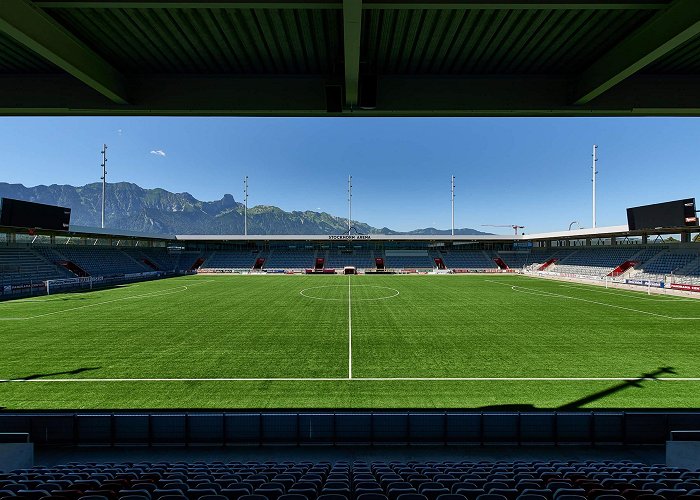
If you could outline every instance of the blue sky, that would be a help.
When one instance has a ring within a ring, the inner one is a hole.
[[[177,192],[186,191],[203,200],[220,199],[226,192],[241,200],[243,175],[250,176],[250,205],[269,204],[288,210],[320,210],[346,216],[346,175],[354,175],[353,219],[402,231],[429,226],[450,228],[450,174],[457,175],[456,226],[503,232],[508,230],[481,228],[481,224],[518,224],[526,226],[525,233],[564,229],[575,219],[584,227],[591,227],[591,146],[599,144],[598,181],[598,226],[625,224],[625,207],[696,196],[700,180],[700,120],[693,118],[383,118],[152,118],[136,117],[66,118],[0,117],[0,181],[26,184],[83,184],[99,181],[101,143],[108,143],[108,182],[127,181],[149,188],[160,187]]]

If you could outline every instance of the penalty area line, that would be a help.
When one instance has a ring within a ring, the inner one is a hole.
[[[512,291],[545,297],[553,297],[589,303],[611,308],[618,309],[670,320],[683,320],[687,321],[700,320],[700,317],[675,317],[627,307],[577,297],[541,290],[521,286],[494,280],[485,280],[485,281],[511,287]]]
[[[26,321],[54,315],[114,303],[128,300],[158,297],[188,291],[190,287],[210,282],[215,280],[203,280],[185,285],[180,285],[176,287],[160,290],[156,290],[137,295],[132,295],[84,305],[67,308],[27,317],[0,317],[0,321]],[[50,302],[48,299],[41,302]],[[98,290],[98,292],[106,291],[108,290]],[[111,288],[109,291],[113,291]]]

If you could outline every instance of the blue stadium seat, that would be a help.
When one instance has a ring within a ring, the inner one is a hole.
[[[488,493],[478,496],[476,500],[507,500],[506,496],[495,494]]]

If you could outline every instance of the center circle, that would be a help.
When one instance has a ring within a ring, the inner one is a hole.
[[[350,301],[368,301],[389,299],[397,296],[401,293],[396,289],[389,287],[374,285],[353,285],[350,290],[347,285],[325,285],[306,288],[298,292],[304,297],[317,300],[340,301],[349,301],[348,293],[351,293]]]

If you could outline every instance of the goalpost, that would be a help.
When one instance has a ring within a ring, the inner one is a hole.
[[[56,279],[46,280],[44,283],[47,296],[52,294],[50,293],[56,293],[61,290],[80,289],[86,288],[93,289],[93,280],[90,276],[86,278],[76,278]]]

